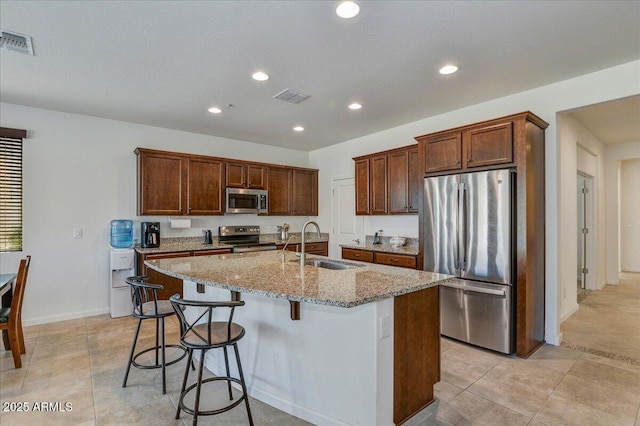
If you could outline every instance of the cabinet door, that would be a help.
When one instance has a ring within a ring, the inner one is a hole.
[[[406,213],[409,211],[408,196],[408,167],[409,155],[408,151],[400,151],[402,152],[389,153],[388,158],[388,213]]]
[[[513,162],[513,126],[512,122],[506,122],[501,124],[468,131],[464,133],[464,140],[466,155],[467,168],[486,166],[498,164],[509,163]]]
[[[248,164],[247,167],[247,187],[257,189],[267,189],[267,169],[265,166]]]
[[[374,255],[375,263],[393,266],[397,266],[402,267],[415,269],[417,264],[416,258],[415,256],[385,253],[376,252]]]
[[[387,156],[384,155],[372,157],[370,160],[370,170],[371,214],[387,214]]]
[[[356,199],[355,205],[356,215],[368,215],[370,210],[370,188],[369,184],[370,180],[369,173],[369,158],[355,161],[355,195]]]
[[[408,193],[409,199],[409,203],[408,213],[418,213],[420,206],[420,196],[423,189],[423,174],[420,167],[418,148],[409,149],[408,156],[408,184],[409,188]]]
[[[462,168],[461,162],[462,156],[462,134],[456,133],[425,140],[426,146],[425,145],[426,168],[425,173],[431,173],[440,171],[457,170]]]
[[[231,187],[244,188],[246,183],[245,179],[246,173],[246,169],[245,164],[241,163],[232,163],[226,162],[226,186]]]
[[[196,159],[190,158],[189,161],[187,186],[188,198],[188,210],[187,214],[194,215],[220,215],[224,213],[222,198],[223,188],[223,175],[224,165],[221,161],[204,159]]]
[[[311,216],[317,216],[317,177],[318,179],[317,171],[305,170],[300,170],[294,169],[292,173],[292,178],[293,182],[292,187],[292,215]]]
[[[274,167],[269,167],[268,178],[268,188],[269,215],[291,215],[291,210],[292,176],[292,170],[288,168]]]
[[[186,194],[184,181],[186,173],[186,161],[181,157],[168,154],[148,153],[140,151],[138,155],[138,215],[181,215],[186,213],[184,208],[186,201]]]

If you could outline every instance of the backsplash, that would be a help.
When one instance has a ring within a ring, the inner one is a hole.
[[[412,238],[404,237],[406,238],[405,247],[418,247],[420,241],[416,238]],[[379,236],[379,237],[381,244],[390,245],[390,241],[393,236]],[[374,235],[369,235],[365,236],[365,244],[372,244],[374,239]]]

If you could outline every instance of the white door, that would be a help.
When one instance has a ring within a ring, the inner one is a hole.
[[[332,233],[329,256],[333,258],[341,258],[341,244],[356,245],[364,245],[363,216],[355,216],[355,182],[354,178],[337,178],[332,180]]]

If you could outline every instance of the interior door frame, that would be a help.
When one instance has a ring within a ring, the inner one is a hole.
[[[596,225],[594,219],[595,206],[594,177],[578,170],[577,174],[584,178],[585,185],[587,192],[584,196],[584,206],[577,206],[578,209],[584,208],[584,226],[588,229],[588,233],[584,237],[584,263],[583,267],[590,271],[583,277],[585,290],[596,290],[597,288],[595,279],[597,274],[594,256],[594,248],[596,229]]]
[[[354,200],[355,198],[355,178],[352,174],[348,176],[339,176],[331,178],[331,232],[332,238],[330,238],[329,249],[329,257],[339,259],[341,256],[340,243],[335,237],[336,233],[335,230],[337,225],[336,221],[336,217],[339,212],[335,197],[335,189],[340,182],[350,179],[354,181]],[[361,235],[357,236],[364,245],[364,220],[363,216],[357,216],[354,209],[353,215],[359,220],[363,222],[360,227]]]

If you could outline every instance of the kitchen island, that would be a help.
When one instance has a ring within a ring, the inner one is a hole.
[[[151,260],[145,262],[147,267],[184,281],[184,298],[200,300],[229,300],[232,294],[240,294],[246,305],[235,312],[234,320],[245,327],[247,333],[239,344],[249,395],[315,424],[333,424],[388,425],[402,423],[433,401],[433,386],[439,379],[440,365],[438,283],[451,277],[446,275],[359,262],[348,262],[350,269],[334,270],[311,266],[299,266],[295,253],[278,251]],[[222,372],[224,364],[221,354],[210,353],[204,363],[214,374]],[[299,320],[291,321],[292,306],[299,306]],[[307,256],[311,258],[329,259],[317,256]]]

